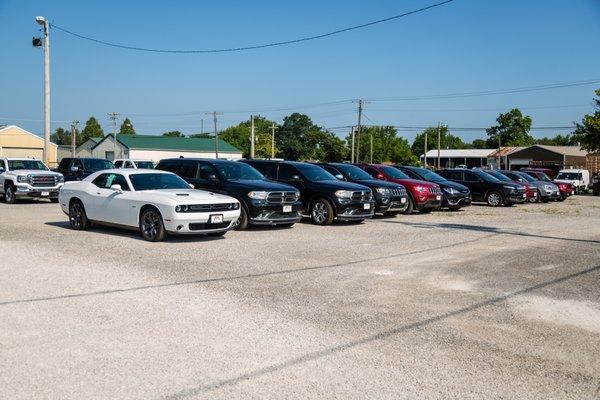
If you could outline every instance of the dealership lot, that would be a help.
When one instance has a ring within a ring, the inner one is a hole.
[[[31,202],[12,205],[0,204],[0,360],[0,398],[22,399],[39,398],[84,399],[131,398],[206,399],[259,398],[513,398],[598,399],[600,389],[600,203],[592,197],[577,196],[562,203],[532,204],[503,208],[472,206],[462,211],[379,218],[358,225],[339,223],[324,228],[302,223],[288,229],[254,229],[229,233],[223,238],[176,237],[160,243],[144,242],[138,233],[102,227],[82,232],[72,230],[57,204]]]

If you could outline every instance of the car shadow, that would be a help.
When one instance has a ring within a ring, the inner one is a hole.
[[[95,224],[87,231],[90,232],[106,235],[124,237],[142,241],[145,241],[138,231],[103,225]],[[191,242],[207,242],[225,239],[226,236],[215,237],[207,236],[202,234],[180,235],[174,235],[167,235],[166,242],[182,243]],[[68,221],[54,221],[50,222],[45,222],[46,225],[69,230],[72,230]]]

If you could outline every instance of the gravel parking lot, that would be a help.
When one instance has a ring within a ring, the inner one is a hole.
[[[460,212],[378,218],[359,225],[347,224],[319,227],[303,222],[290,229],[258,229],[229,233],[223,238],[182,237],[155,244],[143,241],[137,233],[101,227],[85,232],[72,231],[56,203],[0,204],[0,382],[0,399],[146,399],[322,398],[356,399],[439,398],[600,399],[600,203],[597,198],[578,196],[561,203],[535,204],[495,209],[477,205]]]

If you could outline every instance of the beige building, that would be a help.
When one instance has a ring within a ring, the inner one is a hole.
[[[44,139],[15,125],[0,127],[0,157],[33,158],[43,160]],[[49,167],[55,167],[57,164],[57,145],[50,143],[49,150]]]

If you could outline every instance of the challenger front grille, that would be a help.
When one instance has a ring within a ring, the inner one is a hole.
[[[273,204],[280,204],[293,203],[297,201],[299,197],[298,193],[293,191],[287,191],[285,192],[269,192],[267,196],[267,202]]]
[[[223,203],[219,204],[201,204],[189,205],[186,212],[208,212],[223,211],[227,211],[237,209],[237,203]]]
[[[54,175],[29,175],[28,181],[31,186],[38,187],[52,187],[57,185],[58,181],[58,177]]]

